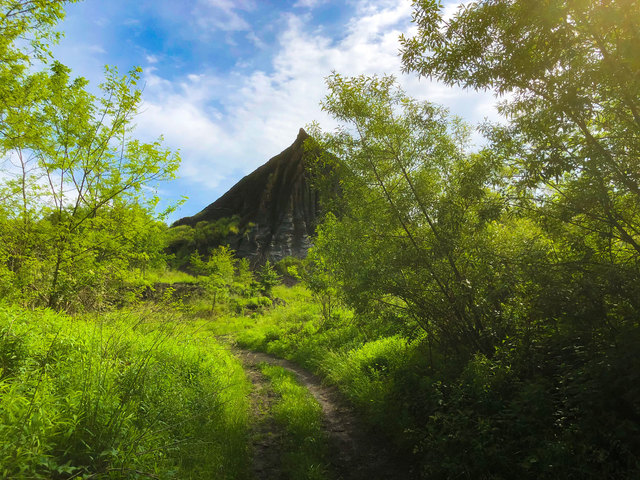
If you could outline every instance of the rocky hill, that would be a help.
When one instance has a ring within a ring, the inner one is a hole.
[[[170,248],[175,253],[190,246],[201,251],[222,244],[228,244],[240,258],[248,258],[252,264],[260,264],[266,260],[277,261],[287,256],[304,257],[311,243],[319,210],[318,192],[312,187],[306,165],[311,153],[306,152],[303,144],[309,135],[301,128],[297,137],[291,146],[242,179],[220,198],[193,216],[180,219],[173,224],[172,229],[190,227],[201,232],[190,239],[187,234]]]

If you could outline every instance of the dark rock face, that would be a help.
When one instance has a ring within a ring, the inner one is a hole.
[[[229,234],[223,243],[227,243],[236,253],[238,257],[247,258],[255,265],[268,260],[277,261],[287,256],[305,257],[310,246],[319,210],[318,192],[313,189],[306,168],[306,159],[312,154],[305,151],[303,143],[309,137],[304,130],[300,129],[298,136],[292,145],[253,172],[242,179],[220,198],[192,217],[186,217],[175,222],[172,226],[188,225],[193,227],[200,222],[215,222],[221,219],[237,216],[239,220],[239,234]]]

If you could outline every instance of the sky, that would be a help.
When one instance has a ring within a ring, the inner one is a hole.
[[[137,66],[143,69],[143,105],[136,121],[135,137],[149,142],[163,135],[166,146],[181,153],[182,163],[176,181],[160,184],[158,192],[164,204],[175,202],[185,195],[189,198],[168,220],[172,222],[183,216],[193,215],[217,199],[239,180],[293,143],[300,128],[317,120],[325,131],[335,128],[336,123],[321,110],[320,104],[327,91],[324,79],[334,71],[344,76],[394,74],[407,93],[417,98],[441,104],[474,125],[486,118],[497,119],[496,100],[490,93],[460,90],[401,72],[399,35],[415,31],[411,21],[412,8],[410,0],[85,0],[68,6],[66,19],[58,25],[65,36],[54,49],[54,56],[72,69],[74,75],[85,77],[96,87],[104,76],[104,65],[114,65],[123,73]],[[458,1],[443,1],[446,15],[454,14]]]

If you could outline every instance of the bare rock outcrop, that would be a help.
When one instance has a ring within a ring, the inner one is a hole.
[[[222,241],[218,239],[209,246],[214,248],[216,243],[228,244],[236,253],[238,257],[249,259],[252,264],[260,264],[267,260],[277,261],[287,256],[305,257],[310,246],[319,212],[319,194],[312,186],[307,168],[307,160],[313,153],[305,151],[304,142],[310,136],[301,128],[297,137],[292,145],[247,176],[242,179],[221,197],[194,216],[182,218],[174,223],[173,228],[184,224],[194,227],[201,222],[216,222],[226,218],[238,218],[238,228],[236,233],[229,233]]]

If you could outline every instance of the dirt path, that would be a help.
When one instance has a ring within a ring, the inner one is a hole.
[[[263,353],[234,348],[233,352],[241,359],[257,392],[265,388],[266,381],[256,366],[263,362],[282,367],[295,374],[299,383],[307,388],[322,407],[324,427],[331,444],[330,458],[331,468],[335,475],[336,480],[387,480],[408,478],[407,472],[402,470],[402,465],[389,457],[390,448],[386,448],[381,440],[366,434],[354,415],[335,388],[323,385],[319,378],[292,362]],[[281,478],[275,475],[273,457],[278,455],[278,433],[264,432],[262,444],[254,445],[256,480]],[[261,428],[271,428],[266,421]]]
[[[256,480],[285,480],[281,467],[282,445],[282,429],[273,418],[270,412],[273,404],[277,401],[276,395],[271,388],[268,380],[255,365],[245,364],[245,370],[249,379],[255,387],[251,395],[252,415],[251,447],[253,460],[252,465],[253,475]]]

